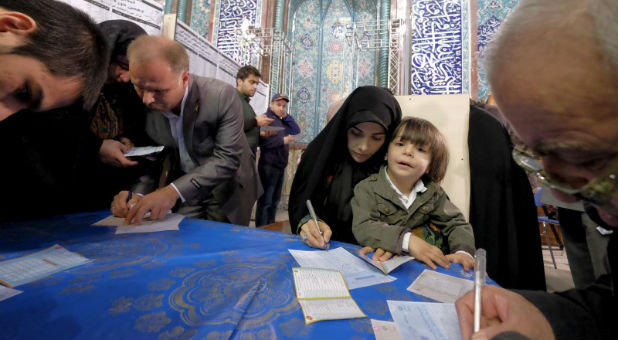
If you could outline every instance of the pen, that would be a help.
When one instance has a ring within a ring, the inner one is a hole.
[[[311,201],[308,199],[306,202],[307,207],[309,211],[310,215],[315,223],[320,234],[321,235],[323,236],[323,232],[321,230],[317,216],[313,208]],[[327,245],[326,241],[324,239],[324,249],[326,249]]]
[[[474,334],[480,330],[481,308],[481,301],[482,287],[485,283],[486,267],[486,251],[481,248],[476,250],[474,257],[475,261],[474,274]]]
[[[129,191],[126,201],[128,204],[129,210],[131,210],[133,208],[134,204],[129,204],[130,200],[132,199],[132,195],[133,195],[132,191]]]

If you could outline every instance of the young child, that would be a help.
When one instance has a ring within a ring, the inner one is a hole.
[[[446,193],[439,185],[445,174],[448,162],[448,150],[443,136],[433,124],[421,118],[408,117],[404,119],[395,131],[387,152],[387,165],[381,167],[378,174],[374,174],[356,185],[351,203],[353,214],[352,230],[359,244],[395,254],[407,253],[436,270],[434,262],[446,268],[451,262],[463,264],[465,271],[474,266],[473,254],[475,246],[472,228],[458,209],[448,198]]]

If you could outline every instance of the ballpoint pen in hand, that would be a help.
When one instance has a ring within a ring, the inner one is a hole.
[[[131,198],[132,200],[133,192],[131,191],[129,191],[126,201],[128,206],[129,210],[131,210],[135,204],[136,203],[130,203]]]
[[[320,227],[318,219],[316,214],[313,208],[312,204],[310,200],[307,200],[306,203],[307,207],[312,218],[317,227],[318,231],[322,237],[324,242],[324,249],[327,249],[327,243],[324,239],[323,237],[323,233]]]
[[[486,251],[481,248],[476,250],[474,257],[475,261],[474,274],[474,334],[480,330],[481,309],[482,299],[481,301],[482,288],[485,283],[486,269]]]

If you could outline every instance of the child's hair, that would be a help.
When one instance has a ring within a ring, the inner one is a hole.
[[[439,184],[445,175],[449,159],[449,154],[445,138],[437,128],[431,123],[424,119],[416,117],[404,117],[401,122],[394,132],[391,142],[395,142],[397,137],[401,135],[399,140],[403,142],[407,141],[417,145],[427,147],[431,153],[431,159],[428,173],[425,175],[428,180]]]

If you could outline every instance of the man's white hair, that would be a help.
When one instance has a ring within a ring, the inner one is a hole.
[[[603,56],[605,65],[608,71],[618,74],[618,0],[521,0],[513,11],[502,25],[487,49],[484,60],[489,79],[498,74],[501,66],[511,62],[513,58],[522,53],[535,54],[533,47],[542,44],[548,48],[563,46],[565,39],[581,38],[593,41]],[[521,47],[531,46],[528,51],[521,51]]]

